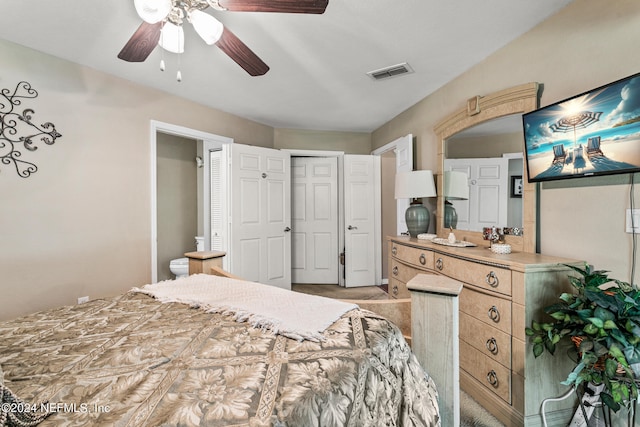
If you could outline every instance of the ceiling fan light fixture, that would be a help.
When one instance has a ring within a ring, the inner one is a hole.
[[[146,22],[150,24],[154,24],[163,20],[167,17],[171,10],[173,5],[171,0],[134,0],[134,5],[139,16]]]
[[[133,0],[136,11],[143,21],[118,54],[118,58],[128,62],[144,62],[158,45],[164,50],[180,54],[184,51],[184,19],[192,23],[200,37],[209,45],[215,45],[234,62],[252,76],[261,76],[269,72],[269,66],[239,38],[215,18],[203,12],[209,8],[241,12],[259,12],[320,14],[324,13],[329,0]],[[165,68],[162,60],[161,69]],[[182,80],[179,74],[177,80]]]
[[[182,26],[178,26],[167,21],[163,26],[158,44],[164,49],[170,52],[175,53],[184,53],[184,31]]]
[[[203,39],[206,44],[211,45],[215,44],[220,38],[223,32],[224,28],[223,24],[211,15],[196,9],[189,12],[189,19],[198,35]]]

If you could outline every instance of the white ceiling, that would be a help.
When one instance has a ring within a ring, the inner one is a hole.
[[[251,77],[216,47],[205,45],[190,27],[186,29],[185,53],[180,56],[164,52],[167,71],[159,71],[161,48],[156,48],[145,63],[128,63],[117,59],[117,54],[141,22],[135,11],[132,0],[3,0],[0,18],[0,38],[158,89],[277,128],[369,132],[374,130],[568,4],[572,0],[386,0],[331,0],[323,15],[207,11],[213,14],[271,67],[265,76]],[[365,73],[407,61],[415,73],[376,82]],[[184,80],[178,84],[174,75],[179,66]]]

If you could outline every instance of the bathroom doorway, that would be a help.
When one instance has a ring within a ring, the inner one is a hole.
[[[150,122],[151,205],[151,283],[173,277],[169,271],[170,260],[182,257],[185,252],[196,250],[195,236],[205,236],[205,250],[210,250],[210,223],[209,216],[210,202],[209,151],[219,149],[225,144],[233,143],[234,139],[157,121]],[[174,172],[165,173],[158,169],[169,163]],[[166,147],[158,147],[165,141],[170,141]],[[202,160],[202,167],[198,167],[197,157]],[[184,206],[184,211],[177,213],[179,206]],[[182,225],[175,224],[171,221],[184,221]],[[183,143],[185,147],[170,146]],[[174,213],[165,213],[163,209],[168,209]]]
[[[157,154],[156,158],[157,170],[157,280],[160,281],[174,278],[169,269],[169,264],[171,260],[183,257],[185,252],[195,250],[194,238],[198,233],[198,190],[200,186],[198,182],[197,147],[197,140],[158,132],[157,139]]]

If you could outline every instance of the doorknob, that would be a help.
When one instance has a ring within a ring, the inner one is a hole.
[[[357,228],[358,227],[349,225],[347,228],[349,229],[347,230],[357,230]]]
[[[290,232],[291,230],[291,228],[290,227],[286,227],[284,230],[284,232]]]

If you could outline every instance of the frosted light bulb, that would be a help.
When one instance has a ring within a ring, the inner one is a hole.
[[[171,0],[134,0],[134,5],[139,16],[147,23],[154,24],[163,20],[168,15],[172,8],[172,4]]]
[[[220,38],[224,29],[223,24],[214,17],[206,13],[199,10],[194,10],[190,12],[189,19],[196,31],[205,42],[206,44],[211,45],[217,42]]]
[[[178,82],[181,82],[182,80],[182,75],[180,70],[177,71],[177,76],[176,78]]]
[[[170,52],[175,53],[184,53],[184,31],[182,26],[178,26],[170,22],[166,22],[163,26],[161,32],[161,36],[159,41],[159,45],[164,49]]]

